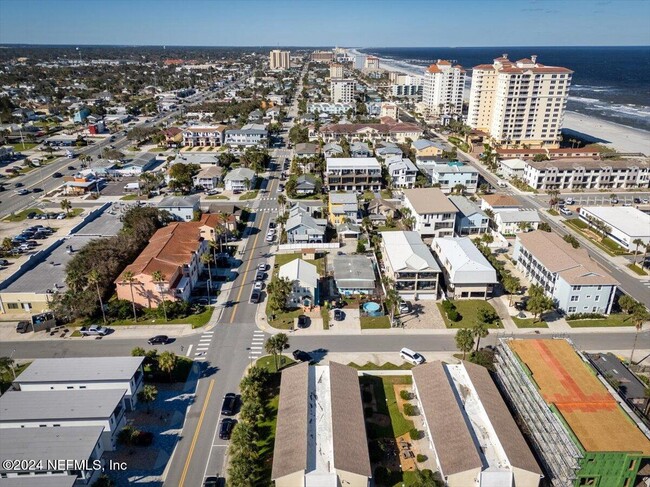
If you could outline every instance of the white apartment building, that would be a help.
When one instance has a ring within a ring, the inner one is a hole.
[[[343,115],[347,114],[349,110],[356,111],[356,106],[352,103],[341,103],[319,102],[313,102],[307,104],[307,113],[316,113],[332,115]]]
[[[418,170],[414,163],[409,159],[398,156],[394,156],[386,159],[386,164],[393,188],[413,188],[416,182]]]
[[[339,79],[343,78],[344,74],[343,69],[343,64],[333,63],[330,66],[330,78],[333,79]]]
[[[391,96],[398,98],[409,98],[417,100],[421,100],[423,95],[423,89],[424,81],[422,76],[416,76],[399,73],[395,73],[395,75],[391,77]]]
[[[269,62],[271,70],[282,70],[290,68],[290,51],[275,50],[271,50],[269,56]]]
[[[610,238],[623,247],[630,251],[635,251],[637,246],[634,242],[637,239],[644,243],[639,246],[639,250],[643,253],[643,247],[650,244],[650,215],[636,208],[623,206],[605,207],[581,207],[579,210],[579,218],[588,225],[597,228],[597,224],[604,224],[608,228],[606,232]]]
[[[436,64],[430,65],[425,71],[423,83],[423,97],[422,101],[425,109],[431,116],[439,116],[445,114],[461,114],[462,110],[463,94],[466,71],[459,65],[453,65],[450,61],[438,60]]]
[[[618,282],[591,259],[588,252],[582,248],[575,249],[557,234],[538,230],[533,232],[518,234],[513,253],[513,258],[518,269],[534,284],[541,285],[546,294],[554,299],[559,310],[569,313],[594,313],[609,314],[615,297]]]
[[[268,144],[268,133],[265,126],[262,124],[248,124],[239,129],[225,130],[225,136],[224,143],[228,145],[241,146],[257,146],[266,147]]]
[[[358,157],[356,158],[326,158],[326,181],[330,192],[341,191],[356,191],[360,192],[371,191],[379,191],[382,186],[382,181],[381,166],[375,157]]]
[[[634,158],[616,160],[606,159],[602,160],[584,159],[551,160],[542,162],[526,161],[523,173],[523,180],[533,188],[538,190],[591,189],[648,188],[650,184],[650,159]]]
[[[494,60],[493,64],[484,64],[473,67],[468,117],[467,122],[471,127],[489,133],[496,144],[508,146],[525,145],[535,147],[558,147],[564,115],[571,81],[572,71],[564,67],[546,66],[537,62],[536,56],[512,62],[505,55]]]
[[[404,190],[404,208],[408,208],[411,212],[411,216],[416,220],[412,230],[419,232],[422,237],[440,237],[453,236],[455,223],[456,214],[458,210],[444,194],[439,188],[417,188]]]
[[[187,147],[199,147],[209,146],[214,147],[223,145],[224,139],[224,134],[227,127],[224,125],[220,125],[216,126],[196,126],[186,128],[183,132],[183,145]]]
[[[376,71],[380,69],[380,65],[379,58],[378,58],[374,56],[368,56],[365,58],[364,67],[365,69],[371,71]]]
[[[330,87],[331,101],[334,103],[353,103],[356,87],[356,81],[353,79],[336,78],[331,80]]]

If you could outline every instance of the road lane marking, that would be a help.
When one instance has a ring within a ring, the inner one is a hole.
[[[203,407],[201,412],[188,454],[179,483],[179,487],[184,487],[184,484],[193,454],[199,435],[208,405],[210,400],[210,396],[214,385],[214,378],[210,382]]]
[[[193,346],[193,344],[190,344],[188,348],[187,355],[185,355],[189,357],[191,353]]]
[[[199,345],[201,343],[211,343],[211,339],[200,339],[199,341]]]

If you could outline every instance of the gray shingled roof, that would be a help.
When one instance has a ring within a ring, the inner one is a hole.
[[[22,383],[61,382],[126,381],[130,380],[142,363],[145,357],[132,357],[100,357],[37,359],[32,362],[27,369],[20,374],[15,382]]]

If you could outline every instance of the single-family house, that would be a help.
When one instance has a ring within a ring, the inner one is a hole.
[[[427,139],[421,139],[423,138],[417,140],[412,143],[412,147],[415,149],[417,157],[440,157],[443,152],[447,150],[446,146],[443,142],[431,141]]]
[[[423,237],[440,237],[453,236],[457,209],[440,189],[436,188],[415,188],[415,189],[404,189],[404,208],[408,209],[414,221],[413,229],[418,232]]]
[[[287,298],[287,307],[292,308],[305,307],[310,308],[319,305],[318,275],[317,267],[313,264],[299,258],[291,261],[279,267],[278,272],[278,277],[288,279],[291,283],[291,290]]]
[[[403,152],[401,148],[395,144],[391,142],[381,142],[375,149],[375,156],[381,157],[385,159],[396,156],[401,158],[403,156]]]
[[[374,225],[385,224],[388,218],[393,219],[397,218],[399,213],[396,206],[391,202],[378,197],[366,203],[366,212],[371,221]]]
[[[323,147],[323,153],[324,157],[329,158],[334,157],[338,157],[342,156],[344,152],[342,146],[334,142],[330,142]]]
[[[519,210],[522,204],[512,196],[501,194],[488,194],[481,197],[481,209],[484,211],[489,210],[495,213],[502,211]]]
[[[328,212],[328,217],[330,222],[333,226],[337,226],[342,223],[349,221],[356,223],[359,218],[359,206],[356,194],[352,193],[329,193]]]
[[[536,210],[529,209],[531,210],[506,210],[496,212],[494,220],[497,231],[503,235],[512,235],[523,232],[536,230],[541,222],[540,216]]]
[[[294,149],[294,153],[297,158],[306,158],[316,156],[320,154],[320,148],[318,144],[314,143],[297,143]]]
[[[223,171],[222,167],[215,165],[210,165],[202,168],[193,178],[193,183],[195,187],[200,187],[206,190],[211,190],[216,189],[220,181],[221,176]]]
[[[517,158],[507,159],[499,161],[499,168],[502,175],[505,179],[511,179],[515,177],[523,179],[525,175],[525,170],[527,166],[527,162],[521,159]]]
[[[232,191],[247,191],[254,186],[256,176],[254,171],[250,169],[242,167],[238,167],[228,172],[223,178],[225,190]]]
[[[366,158],[371,156],[371,150],[365,142],[353,142],[350,146],[350,153],[351,157]]]
[[[388,170],[388,174],[391,179],[393,188],[413,188],[416,182],[418,170],[414,163],[410,159],[399,156],[393,156],[395,157],[388,158],[385,163]]]
[[[336,287],[339,293],[346,296],[357,295],[361,294],[365,295],[374,293],[376,288],[375,279],[375,272],[374,265],[371,259],[364,255],[333,255],[330,260]]]
[[[493,288],[498,283],[496,271],[468,237],[447,237],[443,238],[434,238],[431,246],[439,261],[443,270],[447,296],[450,299],[479,298],[487,299],[492,296]]]
[[[289,212],[289,218],[284,226],[288,243],[325,243],[326,220],[322,219],[317,219],[312,216],[311,212],[302,205],[298,204],[292,207]]]
[[[343,243],[356,246],[356,244],[361,234],[361,228],[358,224],[349,222],[344,222],[336,227],[337,236],[340,242]]]
[[[165,144],[167,148],[174,147],[178,147],[182,144],[183,140],[183,130],[179,127],[170,127],[162,130],[162,132],[165,138]]]
[[[162,199],[157,205],[158,209],[162,211],[167,211],[175,220],[180,221],[188,222],[192,220],[200,209],[200,195],[191,195],[189,196],[169,196]]]
[[[313,194],[319,191],[321,183],[317,177],[311,174],[303,174],[296,179],[296,183],[295,190],[296,194],[301,195],[306,195]]]
[[[453,195],[448,197],[457,209],[455,225],[455,233],[459,236],[466,236],[487,233],[490,221],[487,215],[482,211],[478,205],[464,196]]]

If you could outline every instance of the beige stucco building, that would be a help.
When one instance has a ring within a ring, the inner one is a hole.
[[[269,62],[271,70],[282,70],[290,68],[290,51],[276,50],[271,50],[269,56]]]
[[[572,71],[564,67],[546,66],[537,62],[536,56],[511,62],[505,54],[494,60],[493,64],[481,64],[473,68],[467,123],[473,128],[488,133],[496,144],[508,147],[525,145],[532,147],[558,147],[572,75]]]

